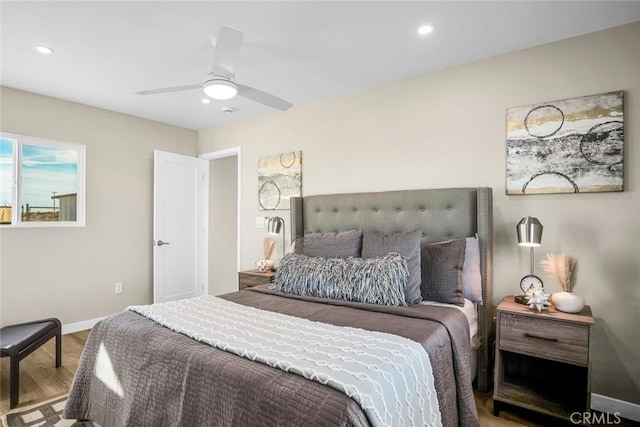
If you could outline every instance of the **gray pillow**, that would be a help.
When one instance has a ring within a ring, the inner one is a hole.
[[[422,280],[421,291],[423,300],[454,304],[464,306],[464,300],[462,284],[462,272],[464,263],[466,239],[457,239],[445,242],[429,244],[422,244],[421,249],[421,266]]]
[[[362,246],[362,230],[356,229],[340,232],[328,232],[324,233],[314,232],[306,232],[304,238],[296,238],[295,253],[315,257],[337,258],[360,257]]]
[[[406,260],[398,254],[389,254],[383,257],[366,259],[362,258],[336,258],[310,257],[303,255],[287,254],[281,261],[275,277],[275,289],[287,293],[384,305],[405,306],[405,290],[409,275]]]
[[[400,254],[407,259],[407,264],[409,271],[409,280],[405,292],[405,301],[409,304],[414,304],[418,303],[422,300],[420,286],[422,281],[421,276],[420,244],[422,237],[422,229],[409,232],[400,232],[388,235],[365,231],[363,235],[362,258],[372,258],[382,256],[392,252]]]

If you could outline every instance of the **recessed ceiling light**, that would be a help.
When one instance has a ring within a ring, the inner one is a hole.
[[[54,51],[51,47],[45,46],[37,46],[36,49],[38,52],[44,54],[49,55],[53,53]]]
[[[205,104],[209,104],[211,102],[210,99],[206,98],[202,98],[201,101],[201,103]]]
[[[422,35],[426,35],[432,32],[433,31],[433,27],[430,25],[422,25],[424,26],[420,26],[417,30],[418,34]]]

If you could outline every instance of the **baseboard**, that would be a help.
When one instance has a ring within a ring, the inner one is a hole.
[[[91,329],[95,324],[106,317],[96,318],[78,322],[69,324],[62,325],[62,333],[63,335],[85,330]]]
[[[606,413],[614,414],[618,413],[620,417],[630,420],[640,422],[640,405],[633,403],[620,400],[610,397],[592,393],[591,398],[591,409]]]

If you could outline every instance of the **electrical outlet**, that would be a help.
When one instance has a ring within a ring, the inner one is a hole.
[[[123,282],[116,282],[115,285],[115,294],[122,294],[123,292]]]

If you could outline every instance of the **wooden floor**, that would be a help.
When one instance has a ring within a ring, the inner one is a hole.
[[[20,403],[15,409],[33,405],[67,393],[70,388],[84,344],[88,336],[89,331],[83,331],[63,336],[63,365],[59,368],[55,369],[55,340],[51,340],[20,363]],[[502,411],[499,417],[493,417],[492,412],[492,400],[490,394],[475,392],[475,398],[479,415],[481,427],[552,427],[549,418],[537,419],[531,413],[514,410]],[[9,412],[9,358],[2,358],[0,373],[0,415]],[[630,427],[639,427],[640,423],[624,421],[617,426]],[[565,426],[572,424],[566,422]]]

